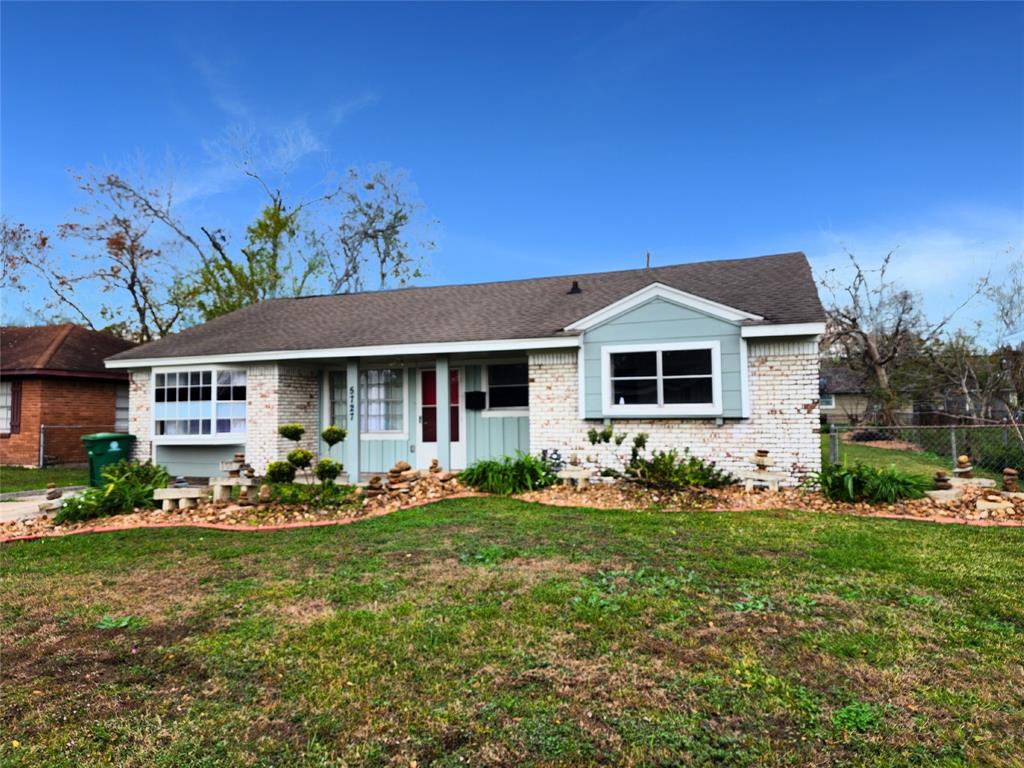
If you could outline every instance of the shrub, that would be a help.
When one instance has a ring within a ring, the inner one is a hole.
[[[130,512],[136,508],[150,508],[154,506],[153,491],[165,487],[170,477],[163,467],[150,462],[140,463],[124,460],[107,468],[102,475],[106,483],[99,487],[87,489],[79,495],[65,499],[53,522],[61,525],[105,516]]]
[[[928,476],[907,472],[894,467],[876,468],[858,462],[851,465],[845,461],[841,464],[824,466],[821,471],[812,475],[809,483],[818,485],[823,495],[831,501],[850,503],[866,502],[891,504],[903,499],[921,498],[932,483]]]
[[[735,479],[727,472],[716,467],[715,463],[706,461],[689,453],[689,449],[684,449],[682,456],[674,449],[667,451],[655,451],[649,459],[635,455],[626,470],[627,476],[634,481],[647,487],[669,490],[678,490],[695,487],[716,488],[734,483]]]
[[[331,483],[322,485],[280,483],[272,486],[271,495],[274,503],[294,505],[308,505],[320,509],[337,508],[352,504],[357,504],[359,497],[354,496],[352,486]]]
[[[549,463],[532,455],[517,452],[515,459],[507,456],[499,460],[482,460],[475,463],[461,473],[459,477],[462,482],[481,491],[504,495],[519,493],[548,486],[554,483],[557,478]]]
[[[330,447],[346,439],[348,430],[332,425],[325,428],[321,434],[321,439]]]
[[[870,429],[862,429],[854,432],[850,435],[850,440],[857,442],[891,441],[896,439],[893,435],[885,431]]]
[[[311,466],[313,458],[313,454],[308,450],[300,448],[296,448],[289,452],[286,457],[289,464],[298,469],[305,469]]]
[[[296,423],[292,423],[288,424],[279,425],[278,432],[279,435],[289,440],[296,442],[301,439],[305,432],[305,428],[302,424]]]
[[[265,476],[266,480],[271,483],[289,483],[293,482],[296,474],[296,468],[290,463],[286,461],[276,461],[268,464]]]
[[[315,469],[315,475],[323,484],[331,484],[340,474],[343,468],[341,463],[326,458],[320,460]]]

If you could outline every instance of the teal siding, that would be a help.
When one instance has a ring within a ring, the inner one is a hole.
[[[603,418],[601,397],[602,349],[605,345],[633,344],[690,341],[719,341],[721,349],[722,416],[736,418],[742,416],[741,367],[740,353],[741,343],[740,326],[658,298],[656,298],[586,332],[584,336],[584,366],[585,412],[587,418]]]
[[[480,411],[466,411],[467,465],[481,459],[515,455],[516,451],[529,452],[529,418],[525,416],[501,417],[484,417]],[[482,385],[482,367],[478,365],[464,366],[467,391],[479,391]]]
[[[236,452],[244,452],[245,444],[234,445],[156,445],[154,462],[164,466],[172,477],[180,476],[209,478],[222,475],[219,466],[220,461],[231,460]]]

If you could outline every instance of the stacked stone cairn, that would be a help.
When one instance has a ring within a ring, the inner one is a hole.
[[[1008,493],[1020,493],[1019,480],[1019,472],[1013,468],[1007,467],[1002,471],[1003,490]]]
[[[457,490],[458,484],[453,473],[445,471],[435,458],[427,471],[414,470],[408,462],[399,461],[383,477],[376,475],[371,478],[361,493],[369,500],[380,499],[386,502],[407,499],[422,499],[442,496],[449,492]]]
[[[940,470],[935,473],[934,480],[934,490],[952,490],[952,485],[949,476],[946,472]]]

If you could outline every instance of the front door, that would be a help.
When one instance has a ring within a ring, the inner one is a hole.
[[[426,469],[437,456],[437,435],[438,413],[435,369],[421,369],[419,373],[418,402],[418,437],[416,453],[416,464],[418,469]],[[449,372],[449,393],[450,401],[448,416],[451,442],[450,447],[451,466],[444,469],[464,469],[466,457],[464,433],[460,369],[452,368]]]

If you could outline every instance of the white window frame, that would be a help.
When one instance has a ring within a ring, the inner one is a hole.
[[[149,395],[150,411],[150,432],[154,445],[182,445],[205,444],[237,445],[246,442],[248,438],[250,407],[250,384],[247,366],[231,365],[195,365],[154,368],[150,369]],[[210,404],[211,434],[179,435],[158,435],[156,425],[157,420],[155,392],[157,374],[203,372],[210,371],[212,388]],[[216,374],[218,370],[223,371],[242,371],[246,373],[246,432],[216,433],[216,407],[219,402],[237,403],[241,401],[219,401],[216,397]]]
[[[481,376],[482,388],[486,395],[487,407],[479,413],[485,418],[496,418],[529,416],[529,405],[522,407],[505,407],[491,408],[490,403],[490,392],[489,369],[490,365],[510,365],[527,364],[527,380],[526,384],[529,400],[529,366],[528,361],[514,360],[494,360],[481,363]]]
[[[823,410],[831,410],[835,408],[835,395],[831,393],[819,393],[819,407]]]
[[[0,382],[0,389],[4,390],[6,395],[3,399],[7,400],[0,412],[6,412],[7,419],[5,424],[0,423],[0,434],[9,435],[11,434],[14,412],[14,400],[13,396],[14,392],[13,383],[11,380],[4,380]]]
[[[721,343],[717,340],[617,345],[605,345],[601,350],[602,372],[601,383],[602,413],[606,416],[659,417],[684,416],[719,416],[722,412]],[[712,402],[708,403],[682,404],[665,404],[663,400],[664,394],[661,352],[707,349],[711,351]],[[612,402],[612,379],[611,354],[656,351],[657,368],[656,372],[658,404],[635,404],[619,405]]]
[[[409,368],[405,366],[382,364],[380,365],[369,365],[359,368],[357,386],[357,402],[358,406],[356,414],[357,426],[359,430],[360,440],[408,440],[409,377]],[[362,430],[362,410],[364,403],[364,394],[362,390],[362,382],[363,374],[372,370],[394,370],[400,372],[402,380],[402,405],[401,412],[402,426],[400,430],[377,431],[371,432]]]

